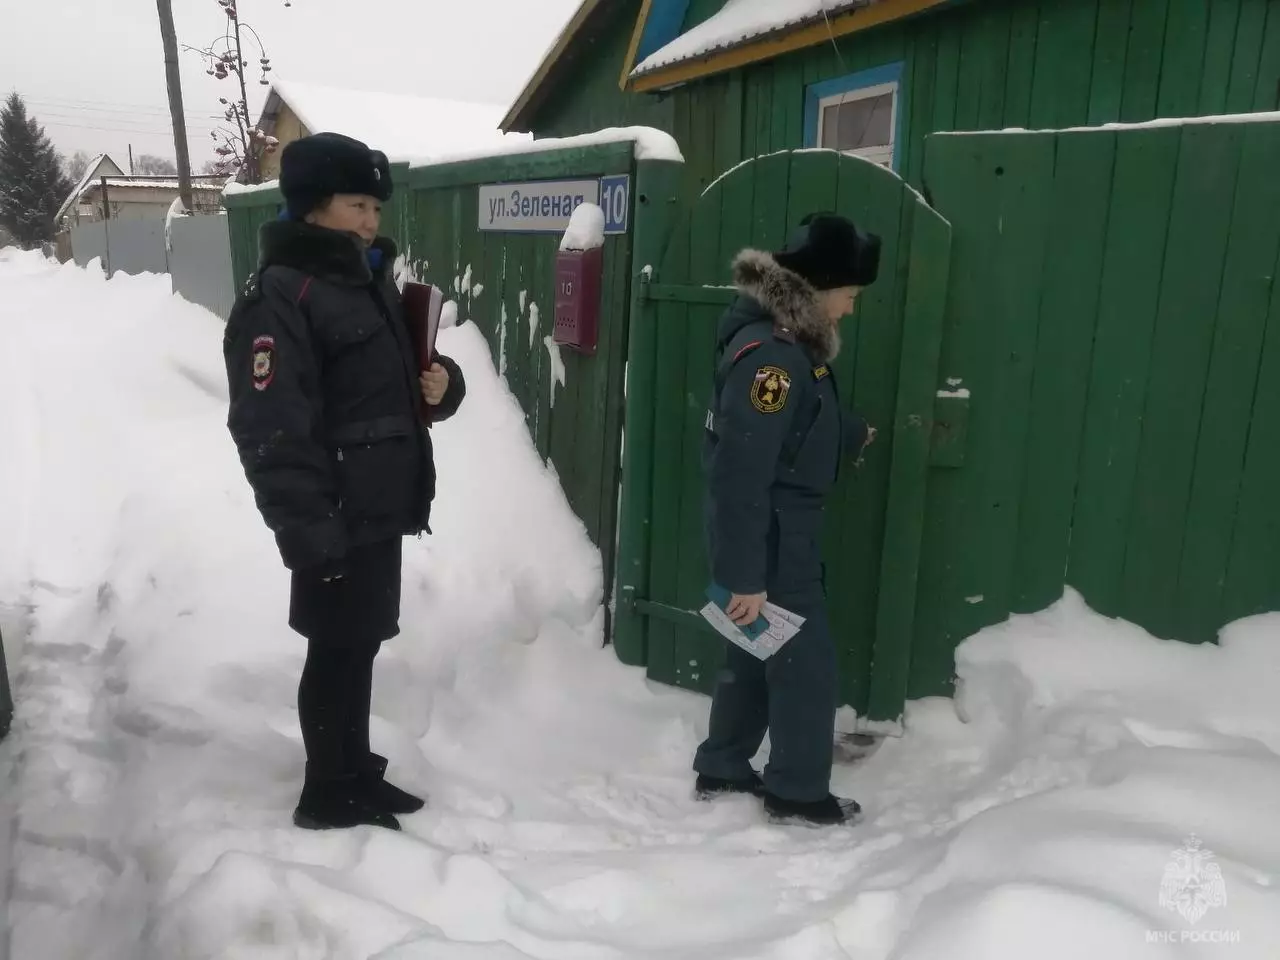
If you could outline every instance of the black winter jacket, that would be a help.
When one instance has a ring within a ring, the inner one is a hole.
[[[379,238],[367,252],[354,236],[296,221],[266,223],[260,233],[260,265],[235,303],[224,334],[224,351],[230,395],[228,426],[262,517],[276,538],[285,567],[295,571],[340,571],[349,547],[427,531],[436,482],[429,425],[456,413],[466,391],[462,370],[448,357],[436,357],[449,373],[450,385],[442,404],[431,408],[422,400],[412,345],[391,271],[397,253],[391,240]]]

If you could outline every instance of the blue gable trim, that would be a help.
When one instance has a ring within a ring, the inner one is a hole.
[[[650,0],[649,12],[645,24],[636,56],[636,63],[641,62],[649,56],[676,39],[681,33],[691,0]]]
[[[805,93],[804,130],[804,146],[811,148],[818,146],[819,102],[826,98],[891,82],[898,82],[894,136],[893,169],[897,172],[901,153],[906,93],[902,80],[905,65],[902,60],[852,74],[809,85]]]

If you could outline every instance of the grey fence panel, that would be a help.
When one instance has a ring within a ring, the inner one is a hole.
[[[205,215],[177,218],[172,222],[169,255],[169,266],[174,291],[189,301],[204,307],[226,320],[235,300],[227,215]]]
[[[110,220],[76,226],[72,231],[72,243],[73,255],[77,263],[83,265],[96,256],[101,257],[109,273],[137,274],[146,272],[163,274],[168,271],[167,255],[165,248],[163,220]]]

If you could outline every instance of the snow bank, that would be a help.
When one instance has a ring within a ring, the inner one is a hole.
[[[426,166],[503,156],[520,155],[623,142],[634,142],[636,160],[656,160],[682,162],[684,158],[676,141],[670,134],[655,128],[640,126],[607,128],[589,133],[563,138],[545,138],[504,144],[500,149],[481,150],[435,155],[428,159],[414,160],[412,167]]]
[[[1131,960],[1136,957],[1274,960],[1280,940],[1280,833],[1273,824],[1280,785],[1280,620],[1264,616],[1232,626],[1220,647],[1170,644],[1090,613],[1074,595],[1042,615],[1015,619],[969,640],[958,651],[959,697],[910,704],[905,736],[835,770],[834,789],[859,798],[868,814],[860,827],[820,832],[768,825],[749,798],[703,806],[692,799],[689,759],[706,726],[706,700],[653,685],[601,648],[600,561],[528,437],[528,427],[473,324],[442,330],[440,345],[467,369],[469,398],[457,418],[434,429],[441,484],[432,537],[407,543],[403,635],[386,645],[375,672],[373,739],[401,782],[431,798],[400,835],[370,830],[314,835],[289,826],[303,763],[294,703],[303,647],[284,625],[287,583],[226,434],[220,321],[168,292],[167,278],[102,275],[0,250],[0,605],[25,612],[26,647],[11,663],[19,706],[14,734],[0,752],[17,770],[0,794],[0,835],[16,838],[8,867],[13,958],[52,960],[375,958],[379,960],[652,960],[655,956],[723,960]]]

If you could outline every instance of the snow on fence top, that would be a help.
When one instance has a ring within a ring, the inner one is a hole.
[[[1163,128],[1190,125],[1219,124],[1280,123],[1280,111],[1174,118],[1160,118],[1147,121],[1126,123],[1108,123],[1100,125],[1034,129],[1020,128],[1008,128],[989,130],[971,130],[939,131],[931,136],[961,136],[1005,134],[1065,133],[1090,132],[1127,131]]]
[[[639,76],[682,61],[699,57],[774,33],[800,27],[854,8],[873,5],[881,0],[729,0],[718,13],[649,56],[634,68],[632,76]]]
[[[506,143],[495,149],[461,152],[445,156],[432,156],[413,161],[410,168],[420,168],[467,161],[546,152],[614,143],[633,142],[636,160],[655,160],[683,162],[684,158],[675,139],[665,132],[650,127],[634,127],[609,128],[591,133],[558,139],[552,138]],[[256,185],[244,185],[233,182],[227,184],[223,191],[224,197],[271,190],[278,188],[278,181],[272,180]]]
[[[683,162],[684,158],[676,141],[669,133],[653,128],[640,126],[608,128],[585,134],[564,138],[550,138],[501,144],[498,149],[461,152],[445,156],[434,156],[415,161],[410,165],[415,168],[450,163],[515,155],[537,153],[631,141],[635,144],[635,156],[637,160],[658,160]]]

